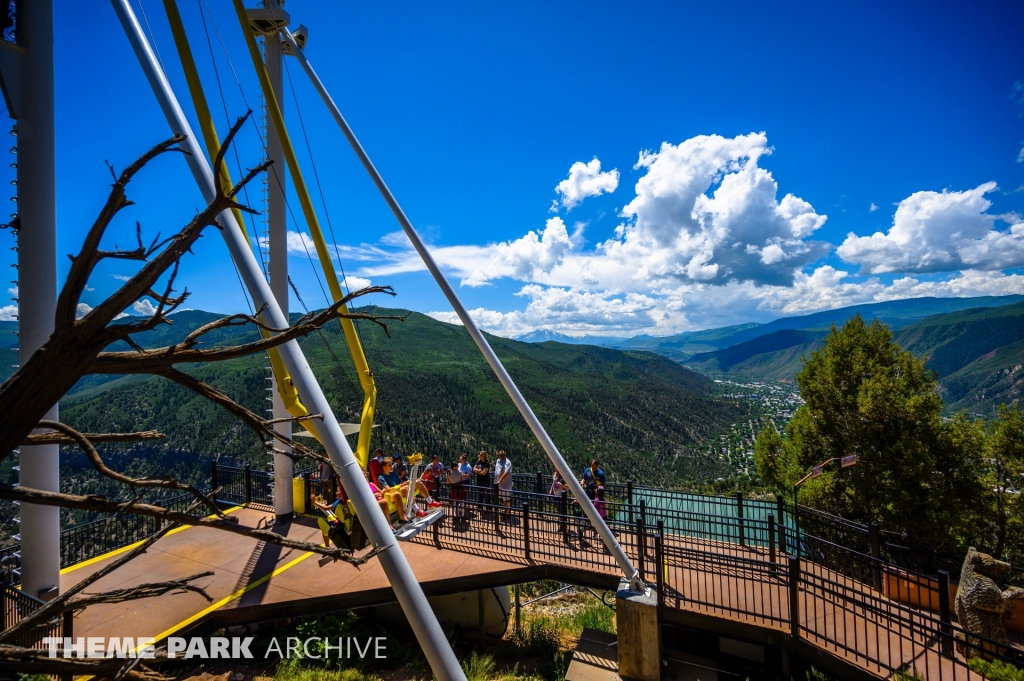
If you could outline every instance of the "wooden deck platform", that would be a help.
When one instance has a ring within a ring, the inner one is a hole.
[[[720,631],[723,635],[770,643],[826,658],[865,678],[887,678],[893,669],[916,669],[928,679],[977,679],[960,663],[938,655],[938,644],[915,628],[913,611],[880,595],[865,584],[803,561],[809,579],[799,590],[802,636],[793,638],[790,620],[790,590],[783,565],[767,564],[764,550],[667,535],[664,563],[665,601],[662,610],[666,619]],[[183,577],[210,570],[215,574],[198,580],[213,600],[209,602],[196,593],[179,593],[120,604],[90,606],[75,616],[74,636],[150,636],[158,640],[201,626],[214,627],[291,617],[391,602],[394,596],[378,560],[359,567],[335,561],[321,567],[318,554],[293,550],[210,529],[188,527],[174,531],[132,562],[95,584],[94,591]],[[595,541],[559,545],[557,528],[531,527],[538,551],[528,558],[521,549],[521,528],[511,525],[485,535],[496,526],[483,516],[465,521],[446,518],[446,529],[436,537],[426,532],[419,541],[400,544],[428,597],[543,579],[553,579],[609,589],[616,587],[620,575],[613,561]],[[62,570],[62,590],[113,560],[126,549]],[[296,539],[318,543],[321,534],[313,518],[301,518],[276,530]],[[272,513],[242,507],[233,511],[243,525],[254,526]],[[815,587],[814,575],[822,577],[828,588]]]
[[[196,593],[179,593],[119,604],[90,606],[75,616],[74,636],[154,636],[159,640],[209,619],[220,625],[282,618],[394,601],[393,592],[378,561],[372,560],[358,568],[340,561],[319,566],[320,555],[253,541],[249,538],[211,529],[188,527],[171,532],[145,553],[99,581],[89,591],[99,591],[148,582],[176,579],[211,570],[215,574],[196,581],[213,598],[211,603]],[[409,543],[400,544],[428,595],[440,595],[535,579],[531,566]],[[123,554],[128,548],[62,570],[61,586],[64,590]],[[319,542],[322,538],[314,519],[302,518],[276,530],[301,541]],[[235,514],[243,525],[253,526],[270,513],[240,508]]]

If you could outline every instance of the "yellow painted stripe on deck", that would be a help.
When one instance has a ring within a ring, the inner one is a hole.
[[[248,592],[260,586],[276,576],[295,566],[314,554],[313,552],[307,552],[248,585],[237,590],[228,596],[164,631],[136,648],[136,652],[147,645],[152,645],[210,613],[239,598]]]
[[[148,538],[138,542],[116,549],[101,555],[61,569],[59,574],[63,575],[83,567],[91,565],[124,552],[132,550],[148,540]],[[168,532],[165,536],[166,537],[196,526],[190,525],[184,525]],[[244,507],[236,506],[223,512],[225,514],[231,513]],[[208,519],[216,517],[212,514],[206,518]]]
[[[313,552],[307,552],[269,574],[238,590],[214,604],[171,627],[136,647],[133,651],[135,654],[147,646],[152,645],[190,624],[254,589],[313,555]],[[76,681],[91,681],[95,676],[85,676],[83,677],[76,677]]]

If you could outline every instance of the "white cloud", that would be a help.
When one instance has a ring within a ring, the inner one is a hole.
[[[157,312],[157,307],[152,302],[147,299],[141,299],[134,302],[132,308],[139,316],[152,316]]]
[[[996,182],[988,182],[973,189],[960,192],[945,190],[941,192],[925,191],[917,192],[900,202],[888,232],[859,237],[850,233],[837,251],[844,261],[861,265],[863,273],[874,274],[891,272],[912,273],[946,272],[958,270],[1000,270],[1024,265],[1024,224],[1016,215],[996,216],[986,212],[992,203],[984,196],[996,189]],[[1013,222],[1006,231],[995,229],[996,219]]]
[[[560,202],[563,208],[570,210],[581,203],[585,198],[613,192],[617,189],[619,180],[619,173],[617,169],[605,172],[601,172],[601,163],[596,157],[586,164],[578,161],[571,166],[568,177],[557,184],[555,190],[560,196]]]
[[[18,306],[14,305],[8,305],[0,307],[0,321],[17,321],[18,317]]]
[[[587,291],[527,285],[518,294],[530,299],[525,309],[502,312],[480,308],[469,311],[475,321],[488,332],[508,337],[514,337],[540,327],[571,335],[669,335],[693,329],[710,328],[746,321],[766,321],[783,316],[796,315],[860,304],[919,297],[964,297],[1019,294],[1024,293],[1024,275],[967,271],[937,282],[904,277],[887,284],[875,277],[862,281],[850,281],[851,274],[824,264],[808,274],[799,273],[792,286],[757,286],[749,282],[733,282],[724,286],[694,283],[645,295]],[[431,317],[450,323],[460,323],[453,311],[428,312]]]
[[[76,310],[76,319],[79,319],[85,316],[91,312],[93,308],[85,303],[78,303]]]
[[[540,327],[574,335],[667,334],[892,299],[926,296],[947,297],[1024,293],[1024,277],[1000,271],[1024,264],[1024,223],[1018,215],[988,215],[990,183],[966,192],[919,192],[899,203],[890,231],[865,237],[850,234],[839,250],[844,260],[863,265],[858,276],[833,265],[815,264],[832,247],[813,238],[828,218],[794,193],[784,193],[759,160],[772,152],[764,132],[728,138],[715,135],[697,137],[639,154],[634,197],[621,210],[622,221],[610,238],[589,246],[582,235],[587,223],[578,221],[570,232],[561,216],[550,217],[542,229],[528,231],[519,238],[488,244],[434,246],[430,251],[443,270],[465,286],[481,286],[502,278],[519,282],[523,308],[503,311],[484,306],[471,312],[489,332],[512,336]],[[386,283],[389,276],[426,269],[402,233],[396,232],[375,243],[338,247],[339,256],[354,264],[353,275]],[[456,321],[453,312],[433,312],[438,319]],[[911,275],[881,280],[879,273]],[[1005,230],[994,229],[998,220],[1010,226]]]
[[[1016,158],[1017,163],[1024,163],[1024,147],[1022,147],[1018,155],[1017,160]]]
[[[131,276],[116,274],[112,274],[111,276],[116,279],[120,281],[125,282],[130,281],[132,277]]]
[[[757,166],[760,157],[770,153],[765,133],[753,133],[729,139],[715,135],[694,137],[678,145],[663,143],[659,151],[642,153],[636,167],[648,169],[636,184],[636,197],[623,208],[623,216],[633,220],[620,228],[620,238],[604,243],[604,251],[623,263],[643,263],[642,276],[651,281],[704,281],[723,285],[730,281],[751,281],[758,284],[789,285],[793,280],[793,272],[827,253],[827,245],[805,240],[825,223],[826,216],[817,214],[809,203],[789,193],[777,201],[778,187],[770,172]]]
[[[878,210],[879,206],[872,202],[869,208],[869,212],[874,212]]]
[[[114,318],[114,320],[116,320],[124,318],[129,316],[127,313],[123,312],[119,313]]]
[[[350,292],[359,290],[370,286],[372,280],[352,275],[349,275],[344,278],[344,287]]]
[[[287,232],[287,250],[289,254],[296,255],[304,255],[309,254],[315,257],[315,245],[310,235],[304,232],[290,231]]]

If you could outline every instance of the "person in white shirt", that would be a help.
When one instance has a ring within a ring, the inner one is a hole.
[[[497,460],[494,467],[494,472],[496,483],[499,487],[499,494],[506,508],[510,508],[513,484],[512,471],[512,462],[507,456],[505,450],[499,450]]]

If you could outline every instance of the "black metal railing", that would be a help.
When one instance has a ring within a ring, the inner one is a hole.
[[[60,538],[60,567],[64,568],[146,539],[156,533],[161,521],[152,517],[125,513],[113,515],[63,529]],[[15,586],[21,584],[21,545],[13,545],[0,549],[0,583]],[[147,502],[175,511],[184,512],[196,503],[195,497],[189,492]],[[211,511],[205,507],[199,507],[191,511],[194,515],[205,515]],[[199,490],[208,495],[210,489]]]
[[[646,580],[658,584],[661,607],[694,611],[781,631],[785,635],[804,639],[885,678],[897,672],[915,672],[928,679],[973,679],[964,655],[983,655],[1024,667],[1023,650],[965,632],[952,618],[948,575],[930,578],[817,538],[803,538],[804,557],[798,557],[780,550],[779,534],[788,532],[771,514],[764,520],[717,517],[716,523],[709,514],[645,509],[639,504],[629,507],[636,522],[616,521],[609,522],[618,540]],[[450,549],[497,557],[505,561],[544,562],[617,575],[619,569],[586,518],[539,509],[526,502],[520,505],[442,496],[447,516],[413,540]],[[696,522],[702,531],[692,532]]]
[[[2,626],[0,630],[7,630],[41,608],[45,602],[19,590],[8,584],[0,583],[0,613],[2,613]],[[73,634],[73,611],[54,616],[37,627],[5,643],[30,648],[45,648],[44,638],[71,638]]]
[[[241,505],[254,503],[273,506],[273,498],[274,476],[273,472],[257,469],[250,464],[241,467],[221,465],[215,461],[211,461],[211,488],[221,487],[217,497],[218,501]]]

